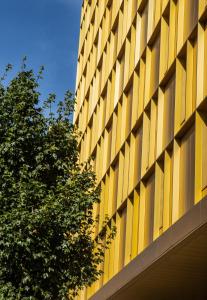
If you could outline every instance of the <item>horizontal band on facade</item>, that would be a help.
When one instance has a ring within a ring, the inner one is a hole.
[[[207,197],[206,197],[191,209],[139,255],[126,266],[97,292],[90,300],[119,300],[134,299],[138,300],[143,299],[157,299],[162,300],[171,299],[175,300],[184,299],[207,299],[207,287],[206,283],[207,273]]]

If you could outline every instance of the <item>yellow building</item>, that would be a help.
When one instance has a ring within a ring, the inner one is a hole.
[[[82,7],[81,26],[76,89],[78,101],[74,118],[82,133],[80,141],[80,160],[85,161],[93,154],[98,183],[102,187],[101,203],[94,208],[94,216],[99,216],[99,225],[95,234],[100,232],[106,214],[109,218],[108,227],[116,225],[118,234],[105,254],[105,262],[101,267],[104,273],[101,279],[91,287],[81,293],[78,299],[105,300],[143,300],[156,299],[160,300],[207,299],[207,138],[207,0],[84,0]]]

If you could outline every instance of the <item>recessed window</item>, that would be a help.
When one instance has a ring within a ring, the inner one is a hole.
[[[119,270],[121,270],[124,266],[125,257],[125,253],[126,235],[126,229],[127,211],[127,207],[125,207],[120,214],[121,221],[120,226],[120,237],[119,254]]]
[[[148,1],[147,3],[143,11],[142,10],[141,19],[141,42],[140,40],[141,48],[141,54],[145,48],[147,41],[148,22]]]
[[[150,176],[145,185],[145,228],[145,246],[148,246],[153,240],[154,219],[154,202],[155,184],[155,178],[154,174]]]
[[[186,134],[182,137],[180,147],[180,211],[181,215],[188,211],[193,205],[194,203],[194,192],[195,170],[195,130],[193,126]]]
[[[169,81],[165,87],[164,96],[164,138],[164,146],[165,148],[172,139],[173,139],[174,133],[174,120],[175,100],[175,76],[173,76]]]
[[[160,36],[158,36],[155,41],[151,48],[151,56],[151,79],[150,77],[151,83],[151,95],[153,94],[158,86],[159,80],[159,73],[160,55]]]

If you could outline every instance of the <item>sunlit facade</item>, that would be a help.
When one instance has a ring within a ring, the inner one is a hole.
[[[81,293],[78,299],[104,300],[175,299],[207,299],[206,285],[203,281],[207,279],[207,231],[205,226],[207,221],[207,44],[207,0],[84,0],[82,7],[81,25],[76,88],[78,100],[74,119],[82,133],[80,141],[80,160],[85,161],[93,154],[98,184],[102,187],[101,203],[94,208],[94,217],[99,216],[99,225],[95,234],[99,234],[106,214],[109,218],[108,229],[115,224],[117,228],[117,236],[105,254],[105,262],[101,267],[104,275],[91,287]]]

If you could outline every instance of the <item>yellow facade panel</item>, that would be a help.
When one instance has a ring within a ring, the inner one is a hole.
[[[196,145],[195,154],[196,158],[195,175],[196,178],[195,183],[195,202],[198,203],[202,198],[202,156],[202,140],[203,122],[201,115],[198,113],[196,113],[196,139],[195,141]]]
[[[162,152],[163,148],[163,139],[164,133],[163,135],[164,119],[164,106],[166,105],[165,100],[165,94],[162,89],[159,89],[158,93],[158,97],[157,114],[157,120],[158,118],[157,127],[157,139],[156,152],[158,157]]]
[[[169,51],[169,18],[166,17],[161,19],[161,32],[160,51],[160,55],[162,58],[160,61],[160,72],[159,76],[161,80],[165,75],[168,69]]]
[[[178,141],[175,141],[174,144],[174,150],[173,169],[173,186],[172,197],[173,195],[172,202],[172,223],[174,223],[179,219],[180,215],[180,207],[179,202],[180,196],[179,198],[180,187],[181,183],[179,179],[180,173],[180,146]]]
[[[128,198],[127,201],[127,210],[126,227],[126,234],[125,251],[125,262],[124,264],[126,265],[131,261],[132,257],[132,235],[133,217],[133,204],[132,200]]]
[[[150,132],[150,141],[149,158],[149,166],[150,166],[154,163],[156,155],[156,149],[157,131],[157,104],[153,99],[151,102],[151,109]]]
[[[130,154],[129,150],[130,146],[128,142],[126,142],[125,145],[124,160],[123,177],[123,188],[122,197],[122,201],[126,199],[128,195],[129,176],[129,170],[130,172],[129,168]]]
[[[164,194],[163,213],[163,231],[165,231],[171,226],[172,222],[172,209],[173,181],[173,156],[172,149],[170,152],[166,151],[165,154],[164,173]]]
[[[138,254],[142,252],[144,250],[145,246],[145,216],[146,212],[145,197],[145,186],[142,182],[140,185],[140,191],[139,208],[139,215],[138,232],[138,247],[137,252]]]
[[[197,39],[195,39],[191,41],[188,41],[187,46],[187,65],[186,84],[186,117],[189,118],[192,114],[195,109],[196,105],[196,100],[197,84],[197,80],[196,82],[197,76]]]
[[[115,247],[115,241],[114,239],[109,247],[109,263],[108,278],[111,279],[114,275],[114,262],[116,258]],[[111,222],[111,226],[116,226],[115,219],[113,218]]]
[[[181,216],[185,213],[194,205],[195,183],[195,131],[194,127],[191,127],[184,135],[181,139],[180,144],[180,171],[179,178],[181,185],[180,183],[179,196],[179,216]]]
[[[125,265],[125,261],[126,247],[126,234],[127,216],[127,207],[124,207],[120,213],[120,232],[119,249],[119,255],[118,268],[119,272]]]
[[[159,163],[157,163],[155,169],[155,176],[156,180],[155,185],[155,190],[154,209],[154,229],[153,238],[154,240],[160,236],[162,234],[163,230],[163,219],[164,199],[164,169],[163,162]]]
[[[132,105],[131,122],[132,128],[134,127],[138,119],[138,113],[139,97],[139,76],[136,71],[135,71],[133,75],[133,86],[137,86],[135,87],[137,88],[133,89],[132,101]]]
[[[133,200],[133,216],[132,237],[132,243],[131,248],[132,246],[131,253],[131,257],[132,259],[136,257],[138,253],[138,249],[139,233],[139,211],[140,203],[139,194],[137,190],[134,191]]]
[[[206,9],[207,5],[207,1],[205,0],[201,0],[199,1],[198,16],[199,18],[203,15]]]
[[[94,207],[93,214],[99,221],[93,237],[100,233],[106,216],[108,214],[107,231],[116,224],[117,232],[116,237],[105,254],[105,261],[100,267],[104,272],[99,281],[81,293],[79,299],[88,299],[92,296],[127,264],[149,246],[207,194],[207,70],[207,0],[126,0],[90,1],[84,0],[82,7],[80,39],[76,88],[77,101],[74,122],[81,131],[79,143],[81,162],[87,161],[93,154],[93,167],[97,177],[97,184],[102,188],[100,205]]]

